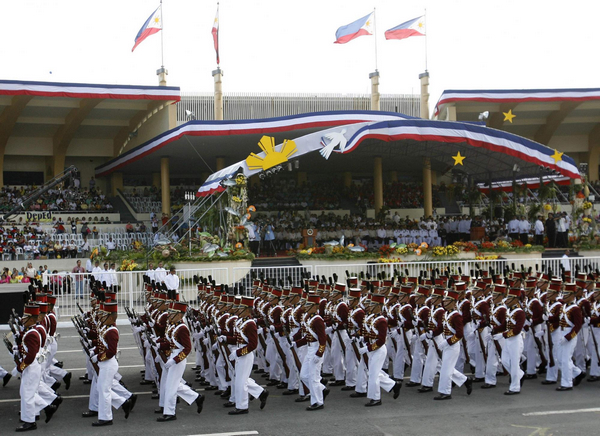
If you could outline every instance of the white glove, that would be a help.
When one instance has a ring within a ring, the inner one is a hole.
[[[498,333],[498,334],[493,335],[493,339],[497,341],[503,338],[503,337],[502,333]]]
[[[590,324],[590,319],[591,321],[590,317],[585,317],[584,320],[584,325],[587,326]]]
[[[544,335],[544,330],[540,329],[539,331],[535,332],[534,336],[538,338],[542,338]]]
[[[333,330],[332,327],[326,327],[325,331],[327,335],[330,335],[331,334]]]
[[[368,352],[368,348],[365,346],[366,347],[362,347],[358,350],[361,355],[363,355]]]
[[[559,345],[561,346],[566,344],[568,341],[563,335],[559,341]]]
[[[291,341],[290,347],[293,348],[297,348],[297,345],[295,341]]]
[[[149,344],[148,340],[144,340],[143,344],[145,348],[149,348],[150,346],[150,342]]]
[[[261,335],[262,333],[263,335],[263,331],[264,331],[262,327],[261,327],[257,329],[257,334]]]
[[[419,322],[417,319],[413,319],[412,321],[412,325],[415,327],[417,327]]]
[[[210,342],[209,338],[205,338],[203,341],[203,342],[205,346],[209,346]]]
[[[224,335],[222,335],[218,337],[218,341],[224,343],[227,341],[227,337]]]
[[[433,337],[433,333],[430,329],[430,331],[427,331],[426,334],[428,339],[432,339]]]
[[[172,367],[177,364],[173,361],[175,360],[171,358],[169,359],[168,359],[164,366],[165,366],[166,369],[168,369]]]
[[[338,323],[337,322],[332,325],[332,326],[334,330],[337,330],[338,326]]]
[[[98,361],[98,356],[94,354],[90,356],[90,359],[92,363],[97,363]]]
[[[548,321],[548,317],[545,313],[542,317],[544,321]]]
[[[352,337],[351,342],[355,343],[355,344],[359,342],[357,341],[359,341],[357,337]]]
[[[321,362],[323,358],[315,355],[313,358],[313,364],[317,365]]]
[[[236,360],[238,356],[237,357],[237,353],[238,352],[234,351],[229,355],[229,360],[233,362],[234,361]]]
[[[424,333],[420,335],[419,340],[422,342],[426,340],[427,340],[427,333]]]
[[[218,348],[217,347],[218,343],[216,342],[212,345],[211,350],[214,351]]]
[[[19,347],[17,345],[13,345],[12,350],[13,350],[13,354],[18,352],[19,351]]]
[[[161,359],[159,355],[157,355],[154,360],[156,363],[160,363],[161,361]]]

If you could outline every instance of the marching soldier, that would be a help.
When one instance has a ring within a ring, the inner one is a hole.
[[[542,381],[543,385],[557,384],[559,365],[559,343],[561,339],[561,332],[559,328],[562,310],[562,302],[558,300],[559,293],[562,286],[561,280],[552,279],[547,289],[545,297],[547,301],[545,313],[542,318],[547,322],[548,342],[548,360],[549,364],[547,369],[546,380]]]
[[[167,350],[169,357],[164,366],[163,378],[161,384],[165,383],[163,416],[157,418],[157,422],[164,422],[176,420],[176,401],[178,396],[180,397],[190,405],[195,402],[197,406],[197,412],[201,413],[203,406],[204,396],[195,392],[186,384],[181,380],[187,363],[187,357],[191,351],[191,343],[189,330],[186,324],[182,321],[187,309],[187,304],[179,301],[174,301],[168,311],[168,325],[164,340],[159,343],[162,350]]]
[[[563,292],[563,304],[560,316],[559,326],[560,338],[558,342],[559,352],[559,368],[561,372],[561,381],[560,386],[555,389],[558,391],[563,391],[572,390],[573,386],[577,386],[586,375],[573,363],[573,355],[575,347],[577,343],[576,337],[580,332],[582,325],[582,311],[575,301],[576,283],[566,283]]]
[[[439,395],[433,398],[436,400],[446,400],[451,399],[452,382],[459,387],[465,384],[469,396],[472,391],[472,379],[468,378],[455,368],[460,354],[461,341],[463,337],[463,328],[462,317],[457,310],[457,301],[459,294],[453,290],[448,290],[443,300],[443,305],[446,312],[444,319],[444,327],[443,334],[437,337],[437,343],[438,347],[442,353],[442,361],[438,389]]]
[[[507,309],[503,302],[504,297],[506,290],[506,285],[500,283],[496,283],[492,291],[491,303],[490,333],[487,337],[487,358],[485,376],[485,383],[480,387],[483,389],[491,389],[496,387],[498,366],[501,365],[502,347],[504,340],[503,333],[506,329],[506,317]]]
[[[524,374],[520,366],[520,361],[523,351],[523,338],[521,333],[525,323],[525,313],[521,307],[519,299],[520,299],[521,290],[513,288],[509,290],[506,300],[507,311],[506,320],[506,329],[502,335],[504,339],[504,345],[502,351],[502,363],[509,373],[511,382],[509,390],[504,393],[506,395],[514,395],[519,394]]]
[[[321,382],[321,369],[323,362],[323,356],[326,346],[326,341],[325,324],[323,318],[317,314],[319,307],[319,296],[316,294],[309,294],[304,305],[306,312],[302,328],[294,338],[295,346],[300,347],[307,344],[307,351],[303,361],[300,376],[301,380],[309,388],[311,405],[305,410],[312,411],[323,409],[324,405],[324,400],[330,392]]]
[[[385,300],[385,295],[372,295],[371,300],[371,304],[368,308],[368,314],[365,320],[365,333],[364,337],[365,341],[359,350],[361,355],[368,354],[369,363],[368,374],[368,388],[367,397],[371,400],[364,406],[369,407],[378,406],[382,404],[380,397],[382,388],[388,392],[394,391],[393,399],[397,399],[400,393],[401,386],[402,381],[393,381],[382,369],[384,361],[387,357],[387,349],[385,344],[387,337],[387,319],[381,313],[382,306]]]

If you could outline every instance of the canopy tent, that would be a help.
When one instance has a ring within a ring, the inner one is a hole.
[[[197,196],[204,196],[224,190],[222,182],[240,172],[248,177],[290,160],[317,151],[326,159],[330,155],[325,151],[335,143],[334,153],[351,156],[359,159],[366,156],[401,155],[403,164],[394,169],[402,171],[404,165],[413,165],[416,158],[430,158],[432,168],[443,173],[455,168],[472,177],[475,182],[487,182],[512,179],[516,164],[520,171],[519,177],[540,175],[540,168],[544,167],[570,178],[580,179],[579,171],[573,159],[546,146],[513,134],[470,123],[415,119],[397,119],[377,122],[366,122],[334,127],[295,138],[289,138],[294,144],[285,141],[271,149],[266,139],[261,140],[264,152],[238,162],[212,174],[198,190]],[[266,163],[261,167],[256,163],[262,161]]]

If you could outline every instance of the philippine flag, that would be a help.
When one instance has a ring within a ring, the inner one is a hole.
[[[390,29],[385,32],[385,37],[387,40],[394,39],[401,40],[413,36],[425,36],[426,33],[425,28],[425,16],[421,16],[414,19],[405,22],[395,27]]]
[[[160,5],[146,21],[141,28],[135,38],[135,43],[132,49],[132,53],[137,46],[149,36],[158,32],[162,30],[161,7]]]
[[[348,42],[360,36],[367,35],[371,35],[374,33],[372,32],[374,21],[374,17],[373,19],[374,11],[366,16],[355,21],[347,25],[341,27],[337,29],[336,34],[336,41],[333,43],[343,44]]]
[[[219,27],[219,11],[217,7],[217,11],[216,16],[214,20],[213,25],[211,32],[213,37],[214,46],[216,54],[217,65],[221,64],[220,63],[219,52],[218,35]]]

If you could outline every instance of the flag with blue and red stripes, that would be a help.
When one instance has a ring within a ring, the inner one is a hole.
[[[162,11],[160,5],[151,15],[145,22],[139,31],[135,38],[135,43],[132,49],[132,53],[137,46],[149,36],[158,32],[162,29]]]

